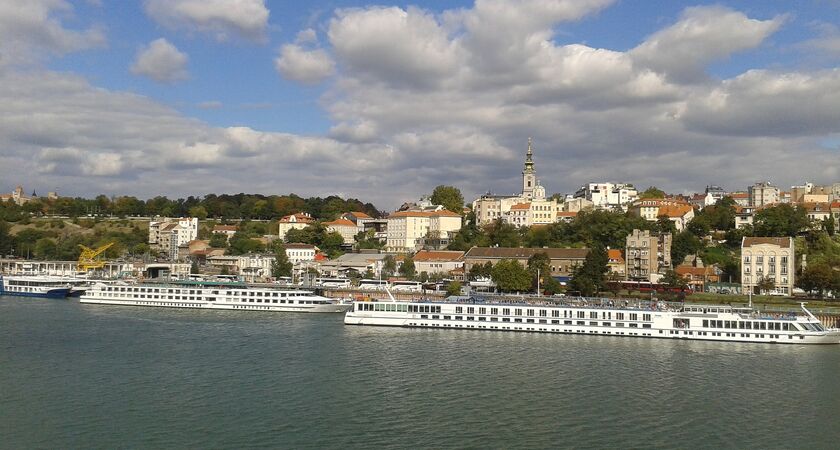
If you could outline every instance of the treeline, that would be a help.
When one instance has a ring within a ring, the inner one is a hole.
[[[21,206],[8,202],[0,202],[0,220],[15,222],[34,216],[96,217],[101,216],[129,217],[146,216],[187,217],[230,219],[257,219],[268,220],[303,211],[321,220],[333,220],[343,213],[353,211],[362,211],[373,217],[380,217],[380,213],[374,205],[352,198],[346,199],[336,196],[303,198],[293,194],[278,196],[279,195],[241,194],[223,195],[210,194],[203,197],[190,197],[174,200],[161,195],[144,201],[132,196],[109,197],[101,194],[94,199],[61,197],[57,199],[37,198]]]

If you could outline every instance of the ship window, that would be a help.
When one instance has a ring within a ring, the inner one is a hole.
[[[514,319],[514,323],[515,322],[521,323],[522,321],[522,319],[518,318]]]

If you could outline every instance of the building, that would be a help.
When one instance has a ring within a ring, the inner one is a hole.
[[[754,222],[755,208],[749,206],[745,207],[735,205],[735,229],[741,229],[747,226],[752,226]]]
[[[514,248],[492,247],[472,247],[464,256],[464,270],[468,274],[474,265],[490,263],[494,265],[504,259],[515,260],[527,267],[528,259],[538,253],[546,253],[550,260],[551,276],[563,279],[571,276],[574,267],[582,265],[590,249],[585,248]]]
[[[464,252],[460,251],[438,251],[420,250],[413,257],[416,273],[438,274],[447,275],[458,269],[463,270],[464,264]]]
[[[361,252],[359,253],[346,253],[333,260],[322,261],[318,263],[318,270],[322,275],[331,277],[346,276],[353,272],[362,276],[369,272],[376,278],[381,277],[384,264],[384,259],[389,255],[382,253]]]
[[[683,278],[692,290],[696,292],[705,292],[706,285],[710,283],[719,283],[721,271],[715,266],[706,266],[700,257],[695,255],[688,255],[682,263],[675,268],[676,274]]]
[[[791,296],[794,287],[795,259],[794,240],[789,237],[743,237],[741,248],[741,281],[743,292],[749,292],[758,293],[761,281],[767,279],[773,280],[774,288],[769,290],[769,293],[778,293]]]
[[[19,206],[21,206],[27,203],[36,197],[34,193],[30,196],[25,195],[24,191],[22,186],[18,185],[11,194],[0,194],[0,201],[10,201],[14,203]]]
[[[767,205],[771,205],[779,203],[780,199],[780,192],[779,188],[773,185],[768,181],[755,183],[753,186],[748,187],[748,192],[750,200],[750,206],[759,207]]]
[[[284,240],[287,232],[293,229],[303,229],[315,222],[312,216],[304,212],[301,212],[282,217],[278,222],[278,235],[279,239]]]
[[[616,275],[619,279],[626,279],[626,263],[621,250],[617,249],[608,249],[608,264],[609,272]]]
[[[473,202],[472,209],[475,214],[477,226],[482,226],[500,220],[515,224],[519,222],[518,226],[527,226],[523,222],[538,223],[552,223],[557,216],[553,215],[560,209],[555,199],[546,199],[545,189],[538,181],[533,156],[532,142],[529,137],[524,167],[522,174],[522,190],[520,195],[504,196],[493,195],[489,192]],[[508,217],[511,213],[511,208],[519,204],[515,219]],[[527,212],[520,209],[527,203],[529,209]]]
[[[791,203],[799,203],[803,201],[804,195],[811,193],[814,186],[813,183],[807,182],[800,185],[792,186],[790,192],[790,197]]]
[[[357,227],[357,232],[364,232],[371,227],[367,225],[373,223],[377,220],[367,214],[363,212],[357,211],[352,212],[348,212],[341,215],[340,218],[353,222]]]
[[[225,235],[228,241],[235,235],[238,230],[238,225],[215,225],[211,232],[214,234],[218,234]]]
[[[179,248],[188,246],[189,242],[198,238],[198,218],[184,218],[174,219],[157,217],[149,223],[149,243],[151,251],[160,254],[166,254],[170,260],[178,260]]]
[[[444,209],[430,212],[426,211],[400,211],[392,213],[388,217],[386,245],[386,251],[393,253],[413,253],[421,247],[426,239],[435,240],[439,246],[445,246],[460,229],[462,224],[462,217],[458,214]]]
[[[594,203],[584,198],[575,198],[568,195],[563,202],[558,205],[560,212],[572,212],[576,213],[588,209],[594,209]]]
[[[827,202],[814,203],[808,202],[802,204],[802,207],[805,211],[808,218],[811,222],[820,222],[829,218],[832,217],[831,210],[831,204]]]
[[[840,182],[834,184],[814,186],[810,193],[815,194],[821,194],[828,195],[830,201],[840,200]]]
[[[355,242],[355,237],[359,230],[359,229],[355,223],[347,219],[340,218],[333,221],[323,223],[323,224],[328,232],[334,232],[340,234],[343,239],[344,246],[352,246]]]
[[[672,237],[670,233],[655,233],[634,229],[632,233],[626,237],[625,258],[626,268],[625,272],[628,280],[657,282],[662,274],[671,267],[671,245]]]
[[[721,187],[716,185],[707,185],[704,193],[711,197],[714,202],[713,204],[722,199],[727,195],[726,191]],[[710,207],[710,204],[705,205]]]
[[[734,192],[729,195],[733,200],[735,204],[743,207],[747,207],[751,206],[750,194],[746,192]]]
[[[622,183],[600,182],[594,182],[583,186],[574,194],[574,198],[583,198],[591,202],[595,208],[604,209],[613,209],[626,211],[628,205],[639,199],[637,190],[632,184]]]
[[[629,208],[629,213],[642,218],[650,222],[654,222],[658,221],[660,217],[666,217],[675,224],[676,229],[680,231],[684,230],[686,226],[694,217],[693,207],[689,204],[683,201],[674,199],[652,199],[648,198],[635,201]]]
[[[318,248],[314,245],[302,243],[289,243],[284,245],[286,255],[288,259],[292,264],[296,264],[315,261]]]

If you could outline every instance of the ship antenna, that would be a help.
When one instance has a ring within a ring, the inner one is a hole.
[[[806,302],[800,302],[800,305],[801,309],[805,312],[808,317],[817,322],[821,321],[813,315],[805,306]]]

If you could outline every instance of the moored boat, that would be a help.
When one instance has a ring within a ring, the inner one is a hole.
[[[353,304],[337,301],[317,295],[310,291],[287,289],[266,288],[249,286],[243,283],[233,282],[184,281],[168,283],[110,284],[98,283],[80,297],[80,303],[93,304],[203,309],[244,310],[250,311],[287,312],[345,313]]]
[[[0,275],[0,295],[51,298],[66,298],[71,290],[71,285],[65,278],[42,275]]]
[[[483,330],[514,331],[675,339],[797,344],[840,344],[840,330],[828,329],[802,304],[800,313],[767,313],[748,308],[708,305],[674,305],[662,303],[630,302],[594,299],[558,303],[540,302],[527,302],[515,303],[474,301],[403,302],[391,300],[355,302],[352,309],[345,315],[345,324]]]

